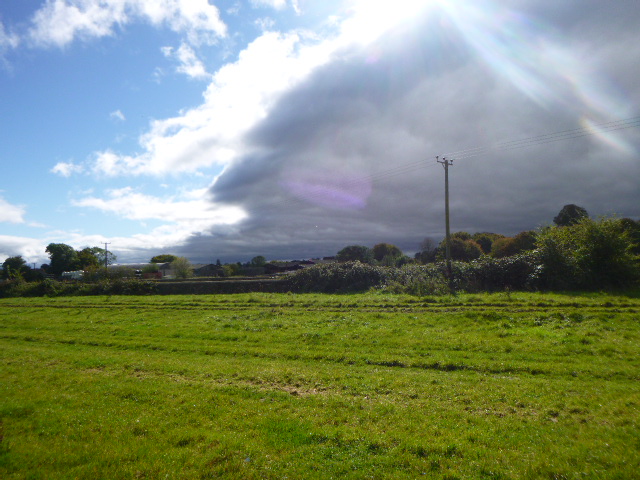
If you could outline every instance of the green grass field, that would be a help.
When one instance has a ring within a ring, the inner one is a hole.
[[[0,300],[0,478],[163,479],[235,478],[240,479],[374,478],[499,479],[640,479],[640,300],[631,296],[512,294],[419,297],[377,294],[357,295],[267,295],[32,298]]]

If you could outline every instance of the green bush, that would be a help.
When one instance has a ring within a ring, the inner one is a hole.
[[[294,292],[313,292],[336,293],[365,291],[373,287],[382,286],[386,277],[385,268],[357,262],[350,262],[315,265],[296,272],[287,277],[290,290]]]
[[[640,258],[633,253],[637,246],[622,220],[614,218],[603,218],[595,221],[586,217],[571,225],[562,227],[547,227],[538,234],[537,245],[542,268],[540,278],[542,286],[551,290],[566,289],[600,289],[630,287],[638,283],[640,279]]]
[[[540,257],[536,252],[526,252],[521,254],[502,258],[496,258],[485,256],[471,262],[455,262],[452,267],[455,289],[471,292],[514,290],[534,290],[539,288]]]
[[[416,265],[407,265],[401,268],[389,269],[385,283],[381,286],[382,290],[392,293],[406,294],[420,296],[446,294],[449,290],[444,268],[440,265],[431,264],[426,266]]]

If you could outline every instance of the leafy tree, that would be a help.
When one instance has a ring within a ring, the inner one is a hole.
[[[93,249],[96,253],[95,254],[98,260],[99,265],[106,265],[104,264],[110,265],[116,262],[117,256],[111,252],[107,250],[97,247],[93,247]],[[105,261],[106,258],[106,263]]]
[[[2,265],[3,273],[3,277],[7,279],[18,278],[22,278],[23,274],[28,270],[29,270],[23,257],[19,255],[20,256],[9,257],[4,261]]]
[[[385,243],[379,243],[374,246],[372,250],[373,255],[374,259],[378,261],[382,261],[386,257],[394,258],[403,256],[402,250],[396,246],[391,244]]]
[[[174,271],[176,278],[189,278],[193,276],[193,268],[190,262],[187,258],[183,257],[176,257],[171,263],[171,267]]]
[[[359,261],[362,263],[372,263],[373,259],[373,255],[372,250],[365,246],[353,245],[343,248],[338,252],[336,257],[338,261],[342,262],[355,261]]]
[[[265,257],[260,255],[253,258],[250,263],[250,266],[255,267],[263,267],[266,263],[266,259]]]
[[[625,223],[618,219],[608,218],[594,220],[584,217],[575,224],[563,227],[547,227],[538,234],[536,243],[543,267],[542,276],[546,287],[553,289],[568,289],[573,288],[592,289],[633,286],[640,278],[640,258],[633,253],[635,245],[632,237],[625,228]]]
[[[472,240],[472,236],[468,232],[462,231],[458,231],[460,232],[455,232],[451,234],[451,238],[456,238],[464,241],[468,240]]]
[[[472,240],[476,241],[480,246],[484,254],[489,254],[492,249],[493,242],[500,238],[505,238],[505,236],[500,234],[487,232],[478,232],[480,233],[475,233],[471,236]]]
[[[450,251],[452,260],[465,261],[470,261],[479,258],[483,253],[483,252],[479,244],[470,238],[465,240],[464,240],[457,236],[452,235],[451,240]],[[446,238],[443,239],[438,248],[437,258],[441,260],[446,257]]]
[[[171,263],[178,258],[177,256],[169,254],[160,254],[162,255],[158,255],[151,258],[149,263]]]
[[[505,237],[497,239],[492,243],[491,256],[497,258],[501,258],[516,255],[535,248],[536,236],[535,232],[531,231],[524,231],[513,237]]]
[[[640,221],[635,221],[629,218],[620,219],[621,228],[626,232],[629,237],[632,244],[631,249],[632,253],[636,255],[640,255]]]
[[[98,250],[103,250],[96,247],[86,247],[81,250],[77,252],[79,267],[83,269],[96,268],[100,266],[98,255]]]
[[[50,262],[49,272],[55,275],[59,275],[66,271],[74,271],[80,267],[78,256],[78,254],[71,246],[61,243],[52,243],[47,246],[45,251],[49,254]]]
[[[588,217],[587,211],[582,207],[578,206],[574,204],[569,204],[564,206],[558,214],[553,220],[557,226],[569,226],[578,223],[582,219]]]
[[[239,275],[241,270],[241,266],[237,264],[227,264],[223,265],[223,272],[225,277],[229,277]]]

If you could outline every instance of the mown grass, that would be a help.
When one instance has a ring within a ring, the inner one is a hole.
[[[620,479],[637,478],[640,470],[640,358],[640,301],[637,296],[513,294],[418,297],[378,294],[337,296],[257,294],[222,296],[32,298],[0,300],[0,478],[154,478],[375,478]]]

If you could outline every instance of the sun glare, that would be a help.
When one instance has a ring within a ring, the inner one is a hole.
[[[344,24],[343,33],[347,35],[351,41],[362,44],[371,43],[385,33],[403,23],[408,22],[424,13],[428,9],[439,2],[435,0],[396,0],[392,2],[385,0],[352,0],[351,5],[352,18]]]

